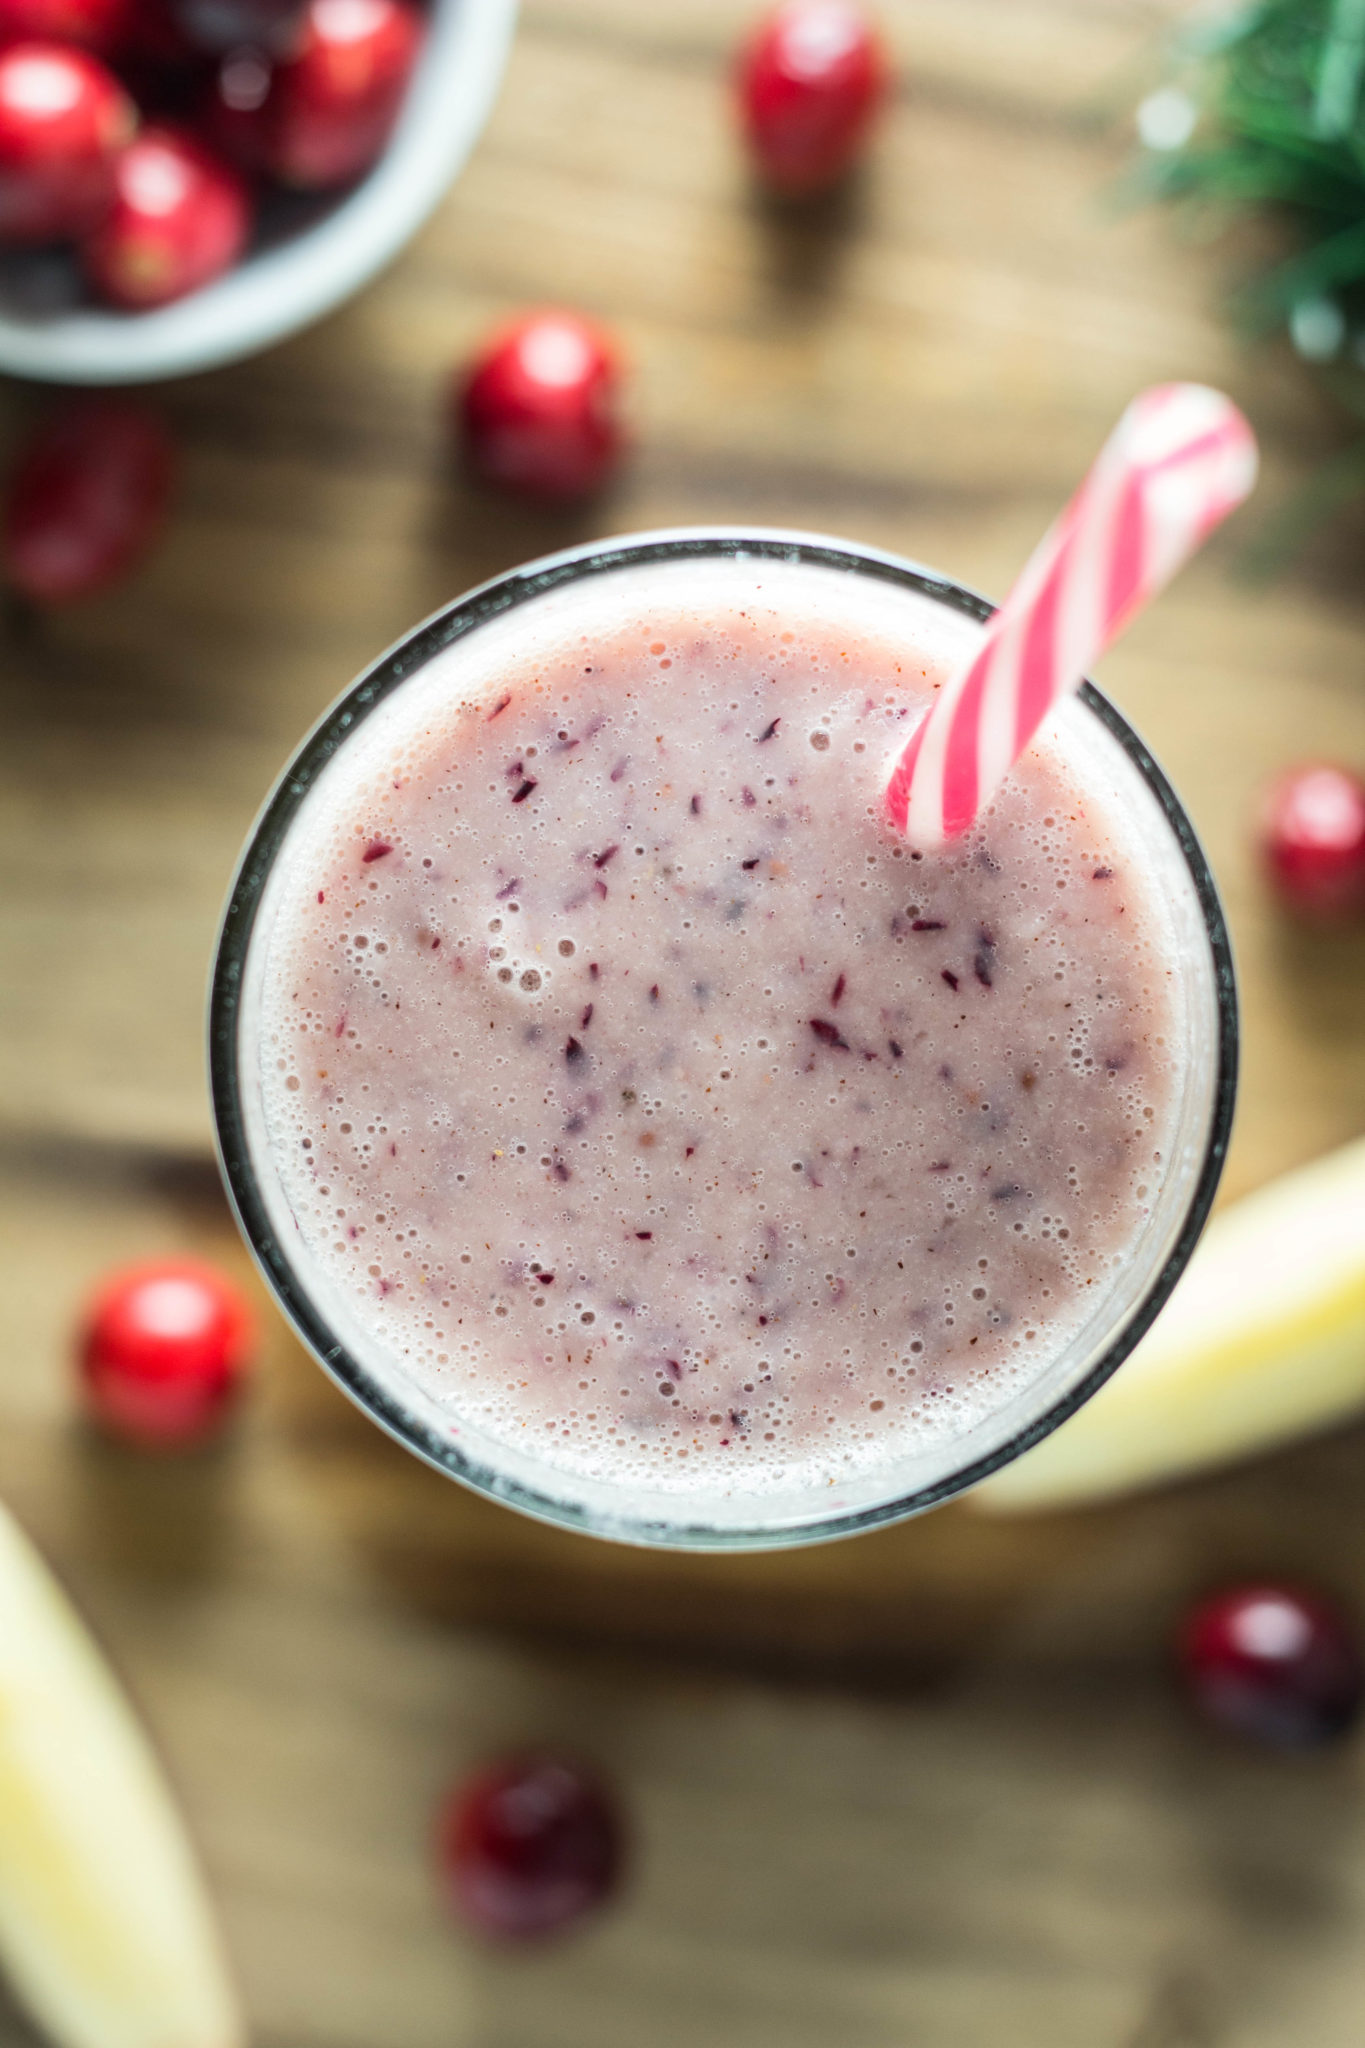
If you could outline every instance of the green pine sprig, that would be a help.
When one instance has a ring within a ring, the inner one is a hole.
[[[1365,419],[1365,0],[1244,0],[1242,5],[1201,10],[1176,38],[1169,82],[1142,103],[1138,124],[1146,147],[1133,181],[1138,192],[1192,209],[1213,229],[1249,211],[1271,214],[1286,230],[1286,254],[1240,288],[1232,310],[1253,335],[1285,330],[1301,355],[1326,369],[1331,388],[1355,417]],[[1332,479],[1320,479],[1305,495],[1305,509],[1336,501],[1365,482],[1365,442],[1332,462]]]

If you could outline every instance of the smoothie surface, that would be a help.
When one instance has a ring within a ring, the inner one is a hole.
[[[642,577],[595,622],[578,615],[481,669],[453,647],[342,752],[301,817],[282,866],[262,985],[258,1054],[270,1140],[303,1246],[395,1374],[434,1394],[452,1420],[573,1474],[660,1490],[760,1491],[855,1477],[958,1435],[1020,1392],[1080,1329],[1147,1226],[1176,1122],[1172,935],[1114,791],[1089,788],[1056,742],[1032,751],[978,826],[946,855],[919,856],[885,823],[879,797],[891,761],[948,670],[941,653],[756,575],[748,595],[690,602],[683,582]]]

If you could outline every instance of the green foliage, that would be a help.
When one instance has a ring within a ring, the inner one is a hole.
[[[1365,421],[1365,0],[1206,0],[1186,22],[1175,42],[1172,77],[1139,109],[1139,128],[1147,147],[1135,177],[1139,194],[1178,203],[1210,232],[1249,210],[1268,214],[1285,227],[1284,254],[1241,288],[1233,310],[1250,333],[1285,331],[1356,424]],[[1306,538],[1320,517],[1365,490],[1364,437],[1324,464],[1292,503],[1282,508],[1248,558],[1248,569],[1271,569]]]
[[[1213,225],[1249,208],[1270,209],[1288,228],[1290,253],[1243,289],[1236,309],[1250,328],[1264,333],[1285,324],[1302,355],[1338,365],[1336,376],[1358,382],[1365,359],[1365,0],[1252,0],[1252,4],[1199,10],[1178,36],[1173,82],[1144,103],[1138,120],[1148,146],[1138,178],[1145,192],[1195,208]]]

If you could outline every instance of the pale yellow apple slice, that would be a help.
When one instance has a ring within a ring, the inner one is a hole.
[[[59,1585],[7,1513],[0,1509],[0,1961],[16,1995],[60,2048],[238,2048],[244,2033],[199,1870],[158,1762],[115,1678]]]
[[[973,1492],[971,1502],[984,1510],[1007,1512],[1059,1507],[1134,1490],[1256,1452],[1333,1423],[1365,1406],[1365,1141],[1359,1141],[1273,1182],[1215,1216],[1164,1311],[1111,1381],[1054,1434]]]

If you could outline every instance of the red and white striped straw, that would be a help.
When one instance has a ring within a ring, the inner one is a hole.
[[[1161,590],[1204,539],[1250,493],[1257,471],[1257,448],[1250,426],[1229,399],[1206,386],[1174,383],[1145,391],[1130,404],[1079,490],[1036,550],[1002,607],[994,614],[974,659],[945,686],[897,761],[885,794],[890,819],[919,849],[935,849],[968,828],[996,791],[1054,704],[1080,683],[1087,670],[1142,605]]]

